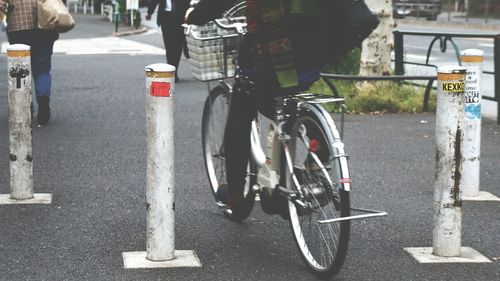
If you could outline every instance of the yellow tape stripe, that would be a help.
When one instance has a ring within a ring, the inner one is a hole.
[[[175,72],[174,71],[170,72],[159,72],[147,71],[146,73],[146,77],[151,78],[171,78],[175,76]]]
[[[30,56],[30,51],[28,50],[8,50],[7,53],[8,57],[25,57]]]
[[[455,73],[438,73],[437,78],[437,80],[442,81],[447,81],[460,80],[464,80],[465,78],[465,74]]]
[[[470,62],[474,63],[475,62],[480,63],[478,62],[483,62],[484,59],[483,56],[461,56],[461,61],[464,62]]]

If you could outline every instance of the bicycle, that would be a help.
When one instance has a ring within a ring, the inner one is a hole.
[[[348,165],[348,159],[341,136],[331,115],[323,108],[322,103],[336,103],[342,108],[344,99],[340,97],[305,93],[298,93],[276,98],[275,119],[265,123],[263,117],[259,114],[252,123],[251,134],[251,150],[244,196],[247,207],[237,220],[242,221],[250,215],[258,193],[264,213],[271,212],[276,199],[285,198],[288,216],[296,244],[303,260],[313,273],[322,277],[332,277],[340,270],[345,260],[347,252],[351,220],[386,215],[385,212],[351,208],[350,201],[351,180]],[[202,121],[202,140],[204,161],[212,192],[218,206],[226,206],[217,200],[216,193],[219,186],[226,183],[224,145],[224,131],[233,89],[233,78],[239,79],[236,72],[228,73],[228,58],[234,55],[231,45],[223,41],[227,39],[241,38],[245,24],[238,20],[234,24],[231,19],[244,8],[244,4],[240,3],[225,13],[223,18],[213,21],[216,26],[224,30],[232,30],[236,33],[223,33],[218,36],[209,36],[198,40],[210,40],[221,39],[222,43],[219,78],[216,86],[212,88],[208,84],[209,94],[204,105]],[[362,215],[351,215],[351,210],[369,213]],[[266,136],[266,152],[262,147],[262,136]],[[335,93],[336,89],[332,83],[327,83]],[[342,129],[344,120],[342,111]]]

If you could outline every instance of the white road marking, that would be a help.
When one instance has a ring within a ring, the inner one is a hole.
[[[148,28],[146,32],[135,35],[137,36],[141,36],[154,34],[161,33],[161,29],[158,27],[156,28]]]
[[[492,43],[479,43],[478,46],[492,48],[494,47],[494,44]]]
[[[425,55],[420,55],[408,54],[403,55],[408,59],[408,58],[411,59],[424,60],[424,62],[427,58],[427,56]],[[435,60],[432,56],[431,58],[430,56],[429,61],[431,61]]]
[[[418,46],[412,45],[410,46],[406,46],[407,51],[409,49],[428,50],[428,45],[427,47],[423,46]],[[439,51],[439,46],[438,44],[434,44],[433,49],[438,49]]]

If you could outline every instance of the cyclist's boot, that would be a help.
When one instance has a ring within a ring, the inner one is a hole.
[[[235,193],[231,193],[227,184],[223,184],[219,186],[219,187],[216,193],[216,197],[218,201],[226,205],[226,209],[223,212],[225,216],[231,220],[236,222],[240,222],[244,220],[248,215],[252,207],[249,202],[249,200],[245,200],[242,194]]]
[[[226,204],[227,206],[229,192],[229,188],[227,184],[221,184],[218,188],[215,196],[217,201],[218,201],[223,204]]]
[[[223,211],[224,215],[231,220],[235,222],[241,222],[246,219],[249,215],[252,209],[253,205],[253,200],[249,198],[244,198],[242,194],[229,194],[227,205],[228,208]]]

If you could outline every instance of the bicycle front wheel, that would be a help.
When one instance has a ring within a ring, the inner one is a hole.
[[[350,228],[350,220],[336,221],[336,219],[350,215],[349,192],[345,190],[344,184],[349,181],[347,162],[340,137],[335,126],[328,113],[319,105],[306,104],[307,109],[301,110],[299,116],[295,121],[290,133],[291,137],[289,147],[293,177],[289,167],[286,167],[286,182],[288,188],[294,190],[297,196],[289,201],[290,222],[297,246],[303,259],[313,273],[323,277],[331,277],[339,271],[346,257]]]
[[[224,146],[224,132],[229,111],[230,101],[230,90],[222,86],[218,86],[211,90],[205,102],[202,119],[202,143],[204,160],[211,190],[215,198],[217,190],[220,185],[227,184],[226,177],[225,157]]]
[[[217,204],[221,207],[226,206],[222,202],[218,201],[216,194],[219,187],[223,185],[227,184],[227,180],[224,144],[224,133],[228,116],[230,103],[231,93],[229,89],[223,86],[218,86],[211,90],[205,102],[202,119],[202,141],[204,161],[209,181],[209,186]],[[237,216],[233,216],[233,221],[243,221],[249,216],[253,208],[255,197],[255,193],[251,188],[256,182],[256,165],[250,161],[248,167],[245,187],[244,192],[245,208],[241,209]]]

